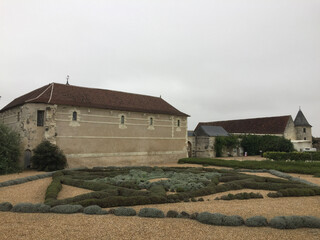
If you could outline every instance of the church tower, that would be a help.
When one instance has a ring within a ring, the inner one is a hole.
[[[312,141],[312,136],[311,129],[312,127],[308,122],[301,110],[300,108],[294,121],[294,123],[296,131],[296,140],[303,140]]]

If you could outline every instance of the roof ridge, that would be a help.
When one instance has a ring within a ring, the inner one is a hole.
[[[31,99],[25,100],[26,103],[32,101],[33,101],[37,99],[43,95],[52,85],[53,84],[49,84],[49,86],[41,93],[36,97]]]
[[[289,117],[292,115],[284,115],[282,116],[278,116],[268,117],[264,117],[250,118],[238,119],[222,120],[215,121],[205,122],[198,122],[201,123],[208,123],[223,122],[239,121],[246,120],[252,120],[261,119],[276,118],[285,117]]]
[[[108,89],[98,88],[86,87],[82,86],[72,85],[71,84],[67,85],[59,83],[54,83],[53,81],[53,84],[64,86],[80,88],[95,90],[105,91],[109,91],[113,92],[126,94],[133,95],[145,96],[159,99],[163,99],[160,97],[154,96],[145,94],[133,93],[123,91]]]

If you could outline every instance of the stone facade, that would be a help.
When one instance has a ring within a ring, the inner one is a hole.
[[[183,116],[179,116],[168,114],[147,113],[141,112],[104,109],[79,106],[81,107],[65,105],[37,103],[25,103],[25,104],[11,108],[0,113],[0,121],[15,130],[20,134],[22,141],[23,149],[25,153],[21,160],[21,165],[28,166],[26,157],[36,146],[44,140],[47,140],[61,148],[67,157],[68,167],[86,167],[120,165],[151,165],[165,163],[176,163],[178,159],[187,157],[187,115]],[[39,111],[43,111],[44,114],[43,125],[39,127]]]

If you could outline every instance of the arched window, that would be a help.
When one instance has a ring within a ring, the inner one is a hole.
[[[177,122],[177,127],[180,127],[180,119],[178,119]]]
[[[149,125],[152,126],[153,126],[153,118],[151,116],[149,120]]]
[[[123,114],[121,117],[121,124],[124,125],[125,121],[125,116]]]
[[[74,111],[72,116],[72,120],[75,121],[77,121],[77,113],[78,112]]]

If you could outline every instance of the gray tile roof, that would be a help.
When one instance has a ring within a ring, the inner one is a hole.
[[[196,134],[198,136],[208,136],[212,137],[221,136],[226,136],[230,135],[228,133],[223,127],[219,126],[200,126],[199,130],[198,128]]]
[[[302,109],[300,109],[294,121],[295,126],[302,126],[311,127],[311,126],[308,122],[301,110]]]

